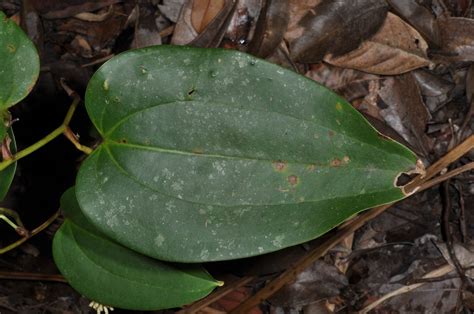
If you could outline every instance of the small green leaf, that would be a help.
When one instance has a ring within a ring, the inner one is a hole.
[[[102,304],[126,309],[143,310],[153,310],[176,307],[186,304],[206,296],[219,284],[207,273],[200,267],[196,265],[176,265],[161,262],[142,255],[121,246],[109,240],[99,233],[86,219],[82,214],[76,200],[74,189],[68,189],[61,199],[61,207],[68,218],[55,235],[53,243],[53,253],[56,264],[71,286],[87,297]]]
[[[5,197],[10,187],[14,177],[16,169],[16,162],[3,170],[0,171],[0,201],[2,201]],[[7,130],[6,134],[8,134],[11,140],[10,147],[10,151],[12,154],[16,152],[16,144],[12,128],[11,128]]]
[[[97,228],[118,242],[146,255],[169,261],[192,262],[233,259],[266,253],[304,242],[318,237],[364,209],[403,198],[404,194],[394,183],[399,174],[415,168],[416,156],[405,147],[382,136],[345,100],[309,79],[270,63],[236,51],[166,46],[160,46],[127,52],[110,60],[97,71],[89,83],[86,94],[86,106],[90,117],[103,137],[103,144],[83,163],[78,176],[76,189],[79,203],[84,213]]]
[[[39,75],[39,57],[34,45],[21,28],[12,21],[8,19],[4,13],[0,11],[0,111],[7,109],[20,101],[27,96],[33,87]]]

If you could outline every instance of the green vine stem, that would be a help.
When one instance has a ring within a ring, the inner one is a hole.
[[[0,207],[0,219],[3,220],[16,231],[19,235],[24,236],[28,235],[28,232],[24,227],[19,215],[14,211],[10,209],[6,208]],[[13,218],[14,222],[9,218]]]
[[[63,134],[72,142],[77,149],[89,155],[93,150],[86,146],[80,144],[77,138],[69,128],[69,124],[76,109],[80,101],[80,97],[75,97],[69,109],[63,122],[60,126],[40,140],[32,145],[18,152],[12,156],[12,158],[7,159],[0,162],[0,172],[18,160],[29,155],[39,149],[59,136]]]
[[[47,220],[29,233],[25,235],[20,239],[13,243],[5,247],[1,248],[0,249],[0,254],[6,253],[7,252],[19,246],[25,242],[29,239],[42,231],[52,224],[58,217],[60,213],[59,209]]]

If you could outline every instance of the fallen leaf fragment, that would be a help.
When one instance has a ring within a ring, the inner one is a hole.
[[[428,46],[426,42],[417,31],[397,16],[389,12],[384,23],[380,29],[373,37],[361,44],[359,48],[339,57],[330,54],[325,56],[324,61],[334,65],[346,68],[351,68],[370,73],[382,75],[395,75],[405,73],[418,68],[424,67],[430,64],[426,53]]]
[[[410,24],[418,30],[424,37],[426,39],[438,47],[440,45],[439,30],[438,24],[436,19],[434,15],[426,8],[420,4],[416,1],[410,0],[388,0],[388,2],[393,9]]]
[[[224,0],[194,0],[192,4],[191,22],[193,27],[197,32],[197,33],[201,33],[218,14],[222,10],[224,6]]]
[[[311,10],[321,3],[321,0],[309,0],[305,1],[297,0],[289,0],[289,5],[288,12],[289,18],[288,27],[287,31],[284,36],[287,41],[292,41],[290,40],[301,36],[305,29],[301,26],[299,24],[303,17]]]
[[[362,42],[376,33],[383,23],[387,12],[388,6],[384,1],[372,0],[336,1],[323,0],[318,6],[308,12],[300,22],[300,26],[304,29],[302,35],[295,38],[289,38],[291,56],[293,60],[305,63],[316,63],[322,60],[328,52],[335,56],[339,56],[349,52],[358,47]]]
[[[267,0],[263,9],[260,14],[252,41],[250,43],[248,52],[257,56],[264,58],[272,54],[282,41],[288,25],[288,21],[289,17],[288,12],[288,0]]]
[[[474,61],[474,19],[452,17],[439,20],[442,46],[442,50],[436,54],[438,58],[453,62],[458,61]]]
[[[425,133],[426,126],[431,116],[423,102],[420,90],[412,74],[407,73],[397,77],[385,80],[383,88],[379,92],[379,96],[385,104],[386,108],[382,109],[380,113],[387,123],[394,129],[408,142],[413,146],[418,148],[420,154],[425,154],[430,150],[431,140]]]
[[[235,7],[235,0],[188,0],[183,6],[179,17],[171,40],[171,44],[176,45],[192,45],[200,47],[217,47],[220,43],[224,35],[232,13]]]

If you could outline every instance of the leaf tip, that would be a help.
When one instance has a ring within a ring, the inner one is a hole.
[[[420,187],[411,188],[410,184],[411,180],[410,175],[418,175],[422,178],[424,178],[426,174],[426,170],[423,162],[418,158],[415,164],[415,168],[406,172],[402,172],[398,174],[395,178],[393,183],[395,187],[400,188],[405,197],[409,196],[415,193]]]

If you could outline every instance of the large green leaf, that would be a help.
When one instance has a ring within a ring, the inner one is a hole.
[[[277,66],[236,51],[166,46],[160,46],[127,52],[114,58],[102,66],[91,79],[86,92],[86,105],[90,117],[103,137],[103,142],[81,167],[76,188],[79,203],[85,214],[96,227],[115,240],[144,254],[165,260],[190,262],[233,259],[265,253],[307,241],[321,235],[363,209],[403,198],[403,192],[393,184],[399,173],[415,168],[416,156],[403,146],[381,136],[344,100],[329,90],[302,76]]]
[[[219,284],[199,266],[173,265],[154,260],[123,247],[109,240],[102,235],[88,222],[79,209],[73,188],[63,194],[61,202],[61,207],[68,218],[55,235],[53,243],[53,252],[55,261],[61,272],[72,286],[81,293],[91,299],[106,305],[128,309],[143,310],[153,310],[180,306],[201,298],[211,292]]]
[[[0,171],[0,201],[2,201],[5,197],[9,189],[14,177],[16,169],[16,162],[3,170]],[[16,152],[16,144],[12,128],[9,128],[6,132],[9,136],[11,140],[10,147],[11,154]]]
[[[7,133],[7,128],[3,120],[3,118],[0,114],[0,143],[4,139]]]
[[[6,17],[4,13],[0,11],[0,112],[12,106],[22,100],[32,89],[39,75],[39,58],[35,46],[20,27]]]

